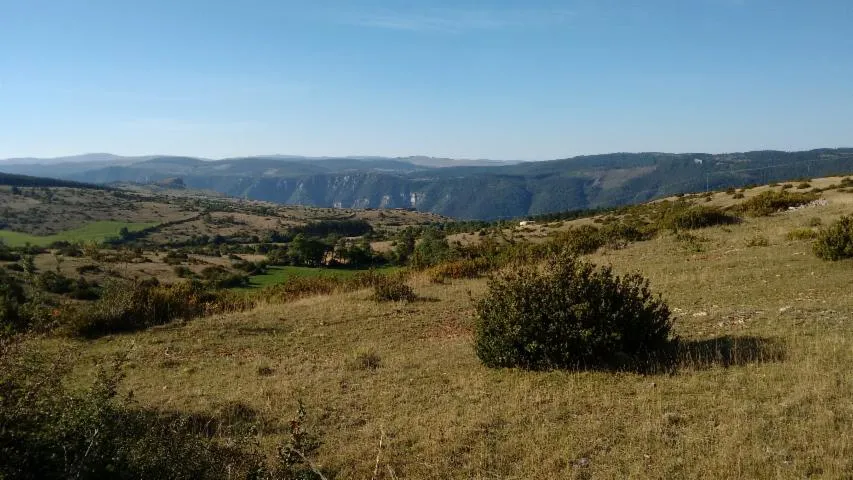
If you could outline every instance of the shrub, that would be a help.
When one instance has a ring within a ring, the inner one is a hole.
[[[176,265],[173,269],[174,274],[180,278],[193,278],[193,271],[189,268],[185,266],[181,265]]]
[[[36,280],[37,286],[42,290],[50,293],[59,294],[64,294],[70,292],[73,286],[73,281],[70,279],[60,274],[50,271],[45,271],[38,276]]]
[[[809,240],[813,239],[817,237],[817,232],[810,228],[799,228],[791,231],[786,235],[786,239],[794,241],[801,240]]]
[[[734,199],[741,199],[745,198],[745,195],[743,193],[739,192],[732,195],[733,200]]]
[[[71,328],[74,333],[85,336],[95,336],[112,333],[138,330],[171,322],[176,319],[190,319],[204,314],[208,303],[214,303],[215,295],[204,291],[195,283],[187,282],[164,286],[147,284],[139,281],[133,282],[111,281],[105,285],[100,299],[89,306],[76,311],[72,314]]]
[[[664,302],[649,291],[647,280],[637,274],[616,277],[609,267],[598,268],[564,252],[549,259],[543,271],[531,266],[523,266],[511,269],[489,282],[488,294],[476,303],[476,354],[488,367],[519,367],[529,369],[622,367],[641,364],[657,356],[670,354],[670,311]]]
[[[26,300],[23,287],[19,281],[13,276],[9,274],[4,270],[0,270],[0,336],[2,336],[22,329],[26,327],[26,321],[25,316],[21,314],[21,307]]]
[[[76,266],[76,271],[81,274],[89,274],[98,273],[102,271],[100,267],[96,265],[82,265],[77,267]]]
[[[81,300],[95,300],[100,297],[97,287],[99,286],[94,282],[87,281],[84,277],[80,277],[73,283],[73,287],[69,293],[69,296],[74,299]]]
[[[819,217],[812,217],[807,221],[806,225],[809,227],[817,227],[821,225],[822,225],[822,219]]]
[[[695,253],[700,253],[706,250],[703,243],[709,241],[705,237],[694,235],[688,232],[680,232],[675,235],[675,240],[687,251]]]
[[[835,261],[853,257],[853,215],[847,215],[840,218],[827,227],[820,230],[818,234],[817,240],[813,246],[814,252],[819,258],[826,260]]]
[[[811,187],[810,183],[806,182],[801,182],[803,183],[798,184],[796,188],[799,189],[807,189],[811,188]]]
[[[753,216],[767,216],[779,211],[809,203],[817,199],[817,195],[810,193],[801,193],[782,191],[766,191],[740,204],[738,210],[744,213]]]
[[[681,229],[696,229],[719,225],[725,225],[737,223],[738,219],[716,207],[697,206],[686,208],[675,208],[666,214],[662,221],[665,227],[676,230]]]
[[[202,269],[200,273],[206,284],[211,287],[221,289],[247,287],[249,283],[249,278],[245,275],[232,273],[224,267],[218,266],[209,266]]]
[[[405,301],[410,302],[415,300],[416,296],[412,288],[405,283],[387,280],[379,282],[374,285],[374,290],[373,299],[379,302],[394,301]]]
[[[583,225],[571,228],[564,232],[560,232],[555,235],[555,243],[556,243],[576,254],[580,255],[593,253],[605,244],[605,239],[598,228],[591,225]]]
[[[449,279],[465,279],[476,278],[490,269],[491,266],[485,258],[480,257],[475,259],[465,259],[437,265],[429,269],[428,272],[430,279],[433,283],[442,283]]]
[[[746,245],[748,247],[765,247],[769,246],[769,239],[763,235],[759,234],[754,236],[747,240]]]
[[[21,257],[0,241],[0,261],[8,261],[12,262],[20,260]]]
[[[304,431],[304,409],[300,406],[298,419],[290,422],[290,437],[281,447],[278,461],[268,463],[240,422],[258,423],[253,411],[242,405],[228,406],[218,415],[190,415],[141,409],[130,398],[118,395],[121,361],[100,369],[95,381],[88,390],[74,391],[65,388],[64,379],[70,368],[61,360],[30,352],[0,352],[0,478],[68,478],[91,479],[113,478],[124,479],[154,478],[187,479],[259,479],[263,478],[306,479],[320,478],[305,458],[316,452],[319,441]]]

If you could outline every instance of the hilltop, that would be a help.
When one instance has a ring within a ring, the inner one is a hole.
[[[70,162],[45,165],[2,163],[0,169],[8,172],[48,176],[104,184],[115,182],[154,183],[179,176],[189,188],[215,191],[232,196],[288,204],[324,207],[367,208],[410,208],[461,219],[495,220],[572,210],[607,207],[643,202],[675,194],[792,180],[801,177],[823,177],[853,170],[853,149],[819,149],[799,152],[767,151],[721,154],[693,153],[615,153],[537,162],[460,161],[419,157],[391,158],[371,157],[314,158],[279,156],[235,158],[214,161],[188,157],[159,156],[101,162]]]
[[[452,223],[423,218],[406,226],[375,225],[386,232],[367,240],[395,252],[410,239],[416,250],[406,270],[393,272],[394,283],[410,285],[416,301],[376,302],[369,283],[315,283],[300,293],[269,290],[259,301],[230,310],[202,314],[186,321],[87,338],[65,334],[24,337],[24,344],[41,352],[60,352],[70,360],[69,383],[82,391],[98,369],[118,356],[125,357],[120,392],[132,392],[137,407],[217,424],[215,436],[233,438],[250,423],[263,455],[274,456],[277,446],[293,441],[292,420],[299,405],[306,407],[298,427],[318,438],[319,448],[309,448],[311,466],[338,478],[692,478],[714,473],[715,478],[844,477],[851,473],[853,413],[848,406],[853,387],[849,366],[853,359],[853,308],[850,300],[851,260],[824,262],[812,252],[813,237],[843,215],[853,212],[853,180],[845,176],[676,196],[578,217],[540,219],[530,223]],[[663,372],[495,369],[484,367],[474,352],[475,301],[488,291],[488,276],[512,265],[512,258],[535,263],[549,245],[568,246],[593,263],[612,266],[617,273],[640,272],[670,306],[681,347],[677,365]],[[184,252],[162,232],[127,246],[148,251]],[[255,262],[265,255],[234,249],[236,255]],[[183,200],[175,200],[176,218],[199,211],[180,210]],[[214,234],[227,225],[204,220]],[[317,217],[339,211],[304,209]],[[211,253],[189,256],[214,264]],[[54,269],[48,255],[38,270]],[[249,209],[223,215],[254,215]],[[99,262],[83,254],[85,264]]]

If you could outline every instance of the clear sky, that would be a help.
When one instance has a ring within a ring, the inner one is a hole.
[[[541,159],[617,151],[718,152],[763,149],[799,149],[853,145],[853,0],[417,0],[226,0],[0,0],[0,156],[54,156],[103,151],[121,154],[175,154],[212,157],[265,154],[342,155],[427,155],[463,158]]]

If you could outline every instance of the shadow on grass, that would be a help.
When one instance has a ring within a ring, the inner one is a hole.
[[[767,363],[784,361],[786,357],[786,350],[784,344],[777,339],[752,336],[726,336],[702,340],[680,340],[676,348],[676,355],[671,363],[673,368],[685,368],[706,369],[718,366],[726,368],[754,363]]]
[[[726,336],[697,340],[675,339],[666,351],[650,357],[640,358],[627,356],[618,359],[615,363],[600,367],[586,368],[592,370],[631,371],[643,374],[675,374],[682,370],[705,370],[717,367],[727,368],[757,363],[771,363],[784,361],[786,357],[786,346],[778,339],[753,336]]]

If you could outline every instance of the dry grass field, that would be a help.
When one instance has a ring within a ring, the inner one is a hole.
[[[676,313],[675,329],[684,344],[677,368],[669,373],[649,374],[573,371],[536,372],[487,369],[480,364],[472,347],[473,301],[486,291],[486,278],[435,285],[417,276],[409,280],[421,300],[410,303],[374,303],[368,290],[303,299],[286,305],[267,304],[248,312],[212,317],[88,341],[46,337],[28,340],[44,350],[65,352],[75,363],[72,384],[89,384],[98,364],[125,353],[129,360],[122,388],[144,406],[185,412],[216,413],[238,404],[261,420],[261,443],[272,454],[300,400],[308,410],[307,428],[324,442],[314,461],[344,478],[475,478],[661,478],[853,478],[853,261],[825,262],[813,256],[809,242],[787,240],[787,233],[820,219],[824,225],[853,209],[853,193],[825,192],[828,204],[744,221],[737,225],[696,230],[690,242],[670,234],[590,256],[595,263],[613,265],[618,272],[640,271]],[[724,205],[732,195],[717,193],[709,203]]]
[[[122,226],[134,231],[150,227],[157,227],[144,237],[145,251],[137,255],[108,261],[94,259],[89,256],[58,256],[55,248],[34,256],[35,265],[40,271],[51,270],[72,278],[82,277],[90,281],[100,282],[109,277],[144,279],[154,278],[167,283],[178,280],[174,266],[165,262],[164,254],[159,247],[188,241],[196,237],[240,238],[241,242],[252,243],[251,238],[262,239],[270,233],[320,220],[366,220],[375,228],[391,232],[408,226],[448,220],[443,217],[428,213],[404,210],[360,210],[304,207],[215,196],[196,191],[160,189],[135,185],[119,191],[59,187],[43,188],[23,187],[16,193],[8,186],[0,186],[0,243],[14,247],[30,245],[46,247],[57,241],[94,245],[117,235]],[[195,274],[210,266],[230,267],[232,262],[225,256],[194,255],[183,265]],[[242,253],[238,257],[250,261],[262,260],[266,257]],[[97,270],[79,273],[78,267],[97,266]],[[115,250],[105,249],[106,257],[114,256]],[[13,262],[0,262],[0,267]]]

